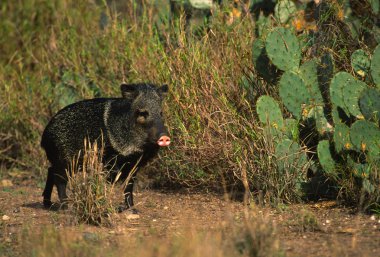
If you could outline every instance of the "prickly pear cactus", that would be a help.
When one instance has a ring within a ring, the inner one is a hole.
[[[368,159],[373,161],[380,159],[380,129],[374,123],[364,120],[359,120],[352,125],[350,129],[350,138],[354,148],[357,152],[367,153]]]
[[[287,0],[279,0],[276,5],[275,8],[275,16],[278,21],[283,24],[288,22],[292,16],[296,13],[297,9],[293,1]]]
[[[353,80],[355,79],[348,73],[346,72],[338,72],[333,78],[330,85],[330,95],[331,101],[334,106],[342,108],[348,115],[349,111],[346,107],[344,99],[344,91],[343,93],[344,88],[348,81]]]
[[[363,90],[367,89],[367,85],[363,82],[352,78],[347,81],[343,88],[343,98],[345,106],[351,115],[352,115],[359,119],[363,119],[363,115],[360,111],[359,104],[359,98]]]
[[[300,45],[298,40],[291,30],[279,27],[272,30],[267,36],[265,46],[266,44],[266,50],[269,57],[273,64],[279,69],[286,71],[292,70],[295,71],[298,69],[300,62],[301,58],[301,54]]]
[[[287,138],[292,140],[294,141],[298,141],[299,137],[299,131],[298,127],[299,123],[297,120],[290,118],[286,119],[285,118],[284,127],[284,133]]]
[[[287,171],[292,172],[299,172],[300,170],[304,170],[305,166],[309,164],[305,151],[301,148],[299,144],[289,139],[283,139],[276,147],[275,152],[277,163],[279,170],[283,172]]]
[[[252,59],[255,68],[260,76],[264,78],[264,80],[268,81],[269,82],[273,82],[277,79],[276,71],[275,67],[271,64],[266,52],[265,43],[265,42],[260,39],[256,39],[253,44]]]
[[[316,128],[319,134],[322,135],[329,133],[333,131],[333,127],[332,126],[327,120],[324,114],[324,110],[322,106],[314,106],[308,111],[307,116],[308,119],[313,119],[315,122]]]
[[[329,53],[327,52],[322,55],[320,62],[318,66],[318,73],[317,71],[318,76],[318,80],[322,93],[322,94],[329,91],[328,89],[330,82],[334,75],[335,66],[333,56]]]
[[[261,122],[266,125],[277,128],[282,128],[284,125],[284,123],[281,110],[278,103],[271,97],[269,96],[264,95],[259,98],[257,102],[256,107],[257,113]]]
[[[373,79],[373,80],[377,86],[378,89],[380,89],[380,45],[379,45],[375,48],[371,61],[371,75]]]
[[[332,157],[330,144],[328,140],[323,140],[319,142],[317,147],[317,151],[319,162],[326,173],[331,176],[336,176],[336,164],[334,158]]]
[[[351,150],[352,148],[352,144],[350,138],[350,128],[346,125],[342,123],[337,123],[336,122],[335,127],[333,138],[335,146],[335,149],[337,153],[340,153],[346,150]]]
[[[317,73],[318,65],[315,59],[307,61],[301,65],[300,70],[300,75],[303,80],[304,81],[310,96],[310,100],[311,104],[319,105],[323,105],[323,100],[320,89],[319,90],[318,79],[318,75]]]
[[[379,124],[380,120],[380,91],[376,89],[372,88],[367,88],[369,89],[364,90],[361,95],[359,99],[359,104],[361,112],[364,116],[366,120],[371,120]]]
[[[367,53],[362,49],[357,49],[359,50],[354,51],[352,55],[351,56],[351,65],[353,69],[359,76],[364,77],[369,73],[370,67],[370,59]]]
[[[309,93],[306,86],[304,82],[300,76],[290,71],[286,71],[282,76],[279,83],[279,93],[282,100],[287,109],[297,118],[300,119],[302,112],[302,108],[309,103]]]

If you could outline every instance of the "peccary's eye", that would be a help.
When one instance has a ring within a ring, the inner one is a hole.
[[[139,110],[137,111],[136,112],[136,121],[141,124],[147,123],[146,122],[147,117],[148,119],[149,113],[149,112],[145,110]]]
[[[149,116],[149,112],[144,110],[139,111],[141,110],[137,111],[137,116],[140,117],[144,117],[145,119]]]

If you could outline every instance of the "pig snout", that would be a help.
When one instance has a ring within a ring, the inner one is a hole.
[[[158,139],[157,143],[160,147],[164,147],[169,146],[170,142],[170,137],[166,135],[160,135],[159,139]]]

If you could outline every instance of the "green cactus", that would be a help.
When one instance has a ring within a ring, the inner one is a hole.
[[[351,65],[353,69],[359,76],[364,77],[367,75],[370,69],[370,59],[368,55],[364,50],[361,49],[355,50],[351,56]]]
[[[263,124],[268,125],[272,127],[278,128],[282,128],[284,125],[284,123],[281,110],[278,103],[271,97],[266,95],[264,95],[259,98],[256,105],[256,108],[259,119]]]
[[[253,44],[252,59],[255,68],[259,75],[265,80],[269,82],[275,82],[277,76],[275,67],[271,64],[266,52],[265,43],[265,42],[260,39],[256,39]]]
[[[300,70],[300,75],[304,82],[309,92],[311,105],[312,104],[317,105],[322,105],[323,107],[323,100],[320,89],[319,88],[318,81],[318,77],[317,73],[318,65],[315,59],[311,60],[307,61],[301,65]]]
[[[294,141],[298,141],[299,137],[299,131],[298,127],[299,123],[297,120],[291,118],[285,119],[284,125],[285,123],[284,129],[284,133],[286,137]]]
[[[371,75],[373,79],[373,80],[377,86],[378,89],[380,89],[380,45],[377,45],[372,56],[371,63]]]
[[[328,92],[331,79],[333,78],[335,69],[334,60],[331,54],[327,52],[323,54],[321,58],[320,63],[318,66],[318,73],[317,71],[318,77],[318,82],[319,82],[322,93]]]
[[[336,152],[340,153],[343,151],[352,149],[352,144],[350,140],[350,128],[346,125],[342,123],[335,123],[335,128],[333,138],[334,143]]]
[[[369,89],[364,90],[361,95],[359,99],[359,104],[361,112],[364,116],[366,120],[370,120],[374,121],[379,124],[380,120],[380,91],[376,89],[372,88],[367,88]]]
[[[322,106],[315,106],[311,108],[307,115],[307,118],[312,119],[315,121],[316,128],[319,134],[322,135],[329,133],[333,131],[333,129],[332,125],[328,122],[324,114],[324,110]]]
[[[330,142],[327,140],[323,140],[319,142],[317,147],[317,151],[319,162],[326,173],[331,176],[336,176],[336,164],[334,158],[332,157],[331,150]]]
[[[288,22],[290,18],[294,15],[297,10],[297,9],[293,1],[287,0],[279,0],[276,5],[275,8],[275,16],[278,21],[283,24]]]
[[[278,145],[276,146],[275,153],[278,167],[281,172],[289,171],[290,172],[298,172],[303,169],[306,165],[310,165],[306,155],[305,151],[301,149],[299,144],[289,139],[285,139],[280,141]]]
[[[265,45],[267,53],[270,59],[275,66],[279,69],[286,71],[292,70],[297,71],[300,63],[301,56],[301,52],[299,42],[296,36],[290,30],[285,28],[279,27],[271,31],[267,36]]]
[[[265,38],[265,37],[271,26],[271,21],[269,17],[267,17],[261,13],[260,14],[256,22],[256,30],[255,28],[257,38]]]
[[[352,125],[350,129],[350,138],[354,148],[356,150],[359,152],[367,153],[368,159],[373,161],[380,159],[380,130],[374,123],[364,120],[359,120]]]
[[[372,10],[374,14],[378,15],[380,10],[380,1],[378,0],[368,0],[369,4],[370,3]]]
[[[348,73],[344,72],[338,72],[333,78],[331,82],[330,89],[330,97],[331,101],[334,106],[342,108],[348,115],[349,111],[346,107],[344,99],[344,94],[343,92],[344,88],[348,81],[353,80],[355,79]]]
[[[302,118],[301,117],[303,107],[309,103],[309,93],[305,84],[301,77],[293,72],[287,71],[282,76],[279,83],[279,93],[282,100],[287,109],[298,119]]]
[[[360,112],[359,103],[359,98],[363,90],[367,89],[367,85],[363,82],[357,80],[352,77],[352,79],[349,79],[344,86],[342,92],[343,90],[343,97],[344,103],[346,108],[349,112],[351,114],[357,118],[362,119],[363,117],[362,113]]]

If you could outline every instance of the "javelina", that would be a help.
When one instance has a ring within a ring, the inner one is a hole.
[[[151,159],[156,156],[160,147],[169,146],[170,140],[167,130],[164,125],[161,106],[162,101],[168,90],[168,86],[164,85],[158,88],[151,84],[121,84],[122,98],[98,98],[77,102],[62,109],[50,120],[42,135],[41,145],[45,150],[47,157],[51,164],[48,170],[46,185],[43,194],[43,203],[46,208],[52,206],[51,195],[54,185],[57,186],[58,195],[61,203],[65,203],[67,197],[66,193],[67,177],[66,170],[69,166],[74,156],[78,155],[78,152],[84,148],[84,139],[88,138],[91,142],[103,137],[104,150],[103,163],[111,169],[111,180],[115,178],[116,171],[122,171],[120,179],[126,179],[130,171],[138,162],[137,167],[142,167]],[[125,189],[125,208],[133,207],[133,184],[136,174],[134,174],[130,182]]]

